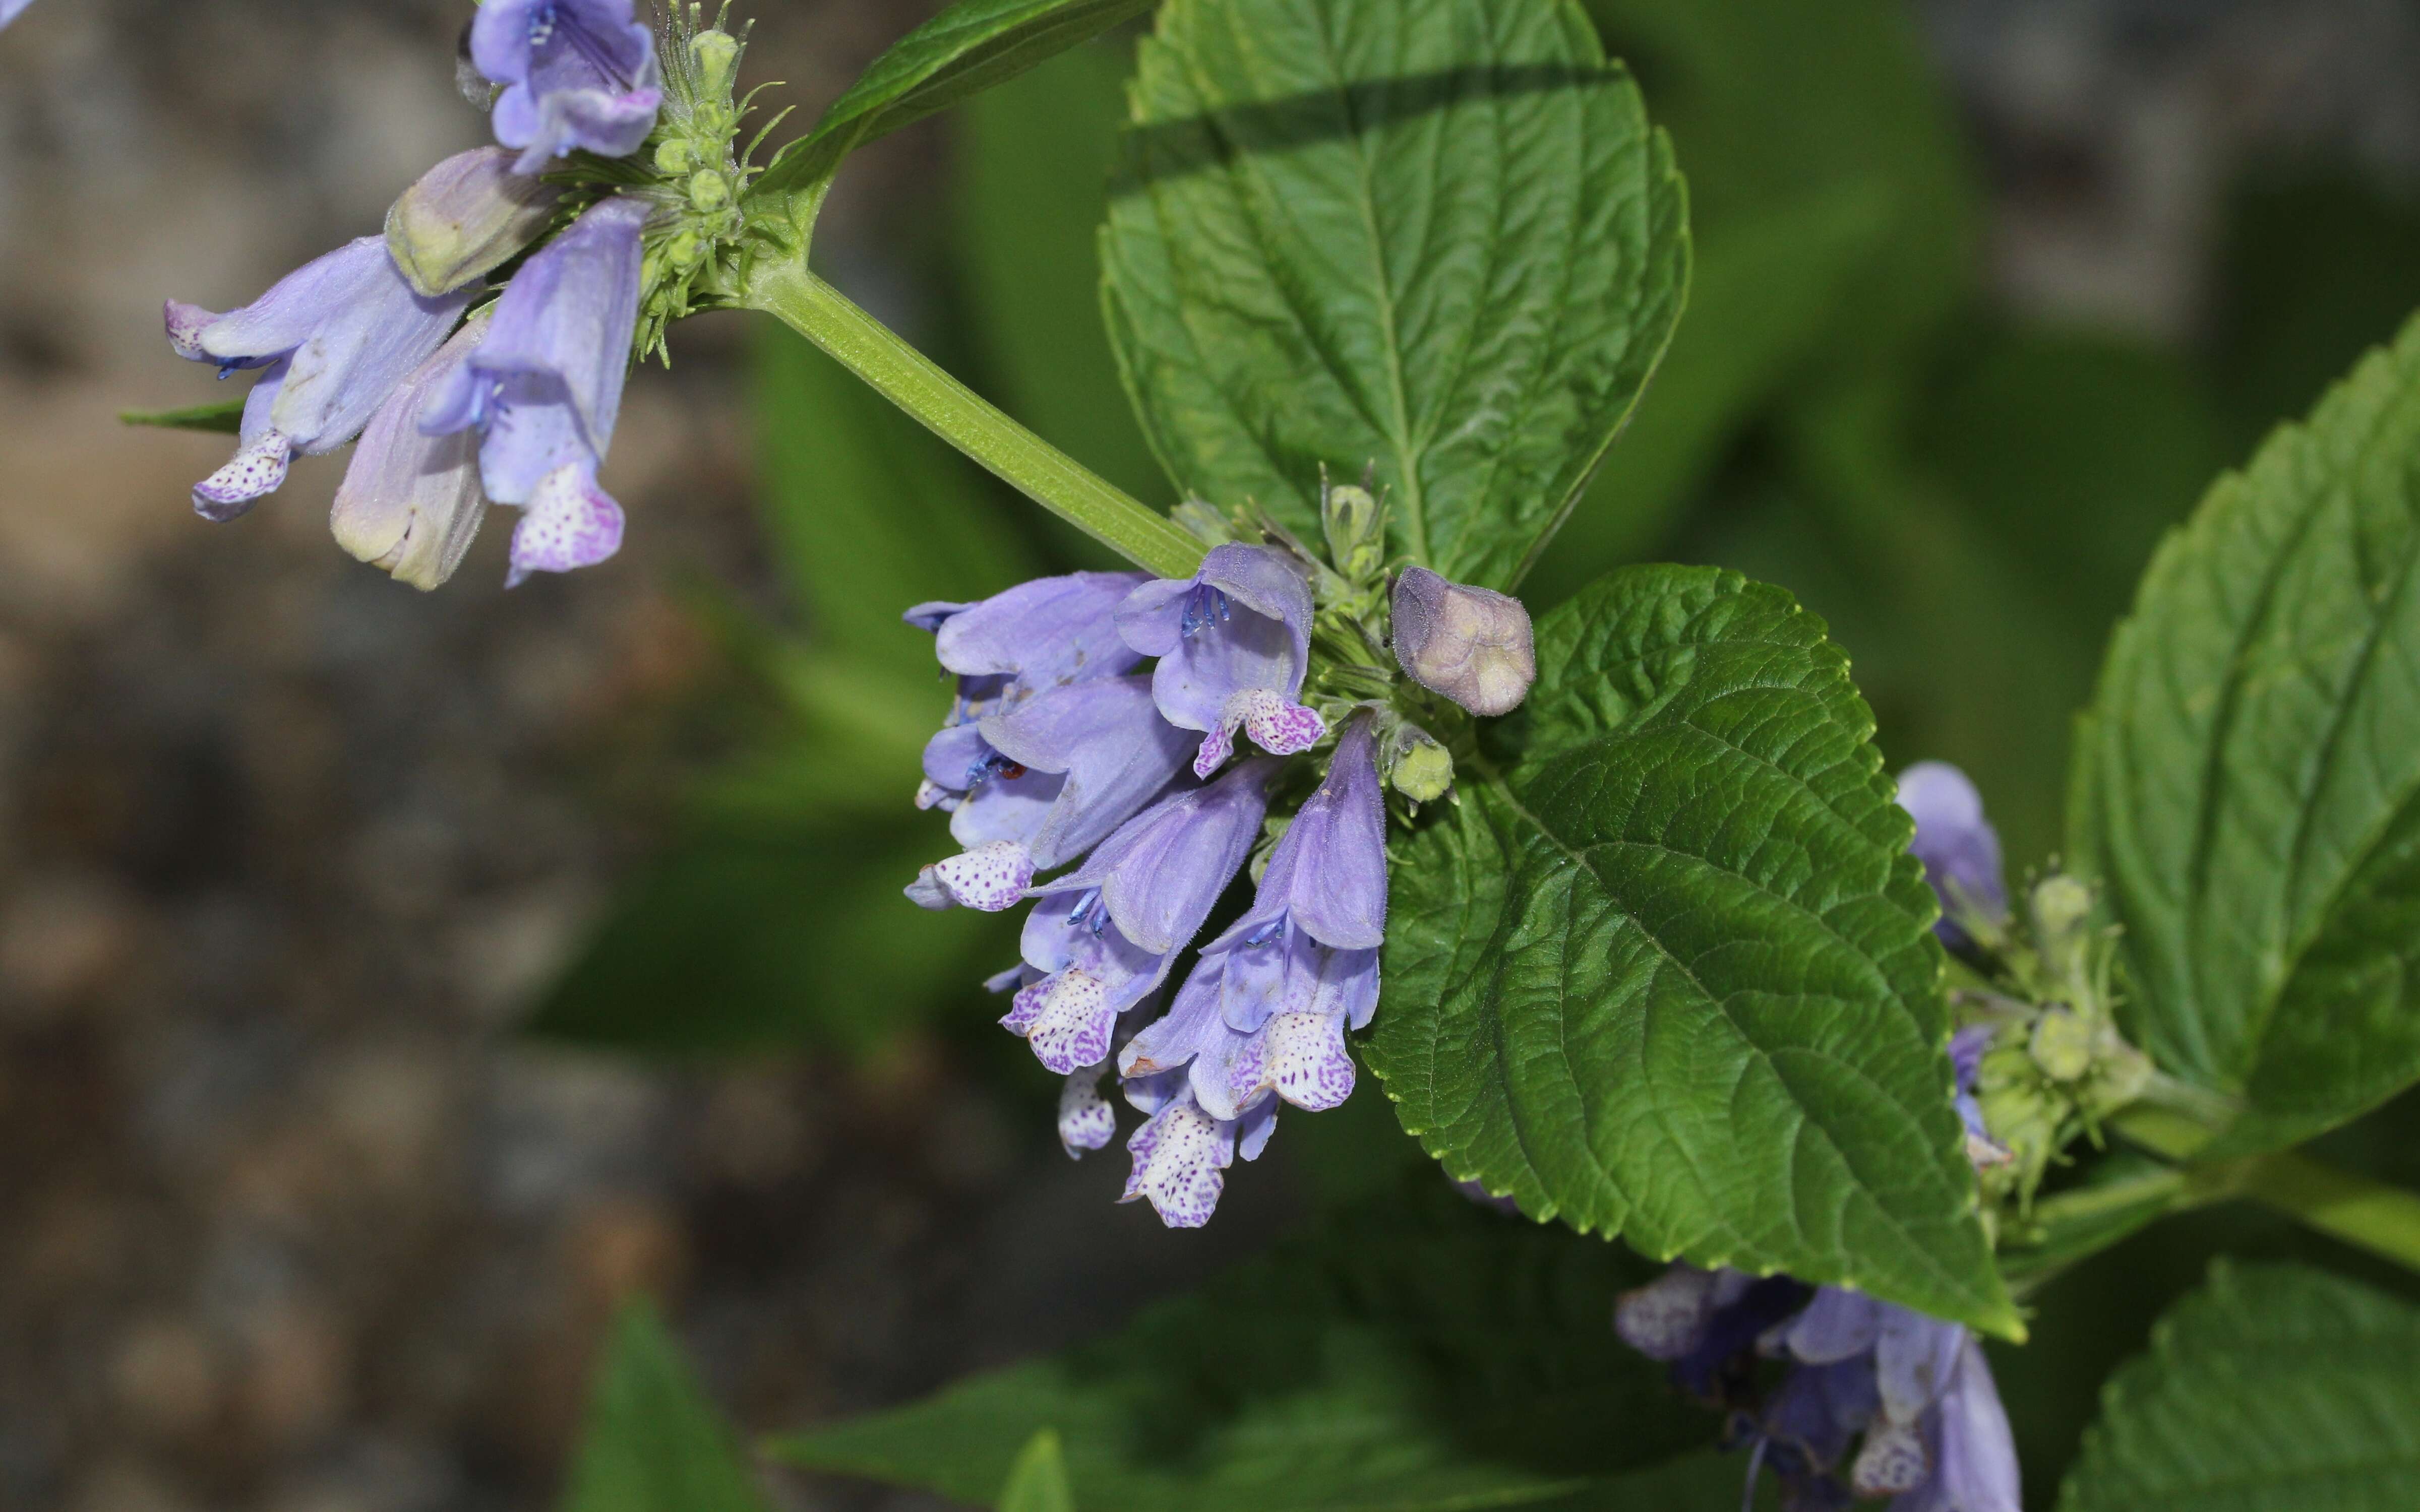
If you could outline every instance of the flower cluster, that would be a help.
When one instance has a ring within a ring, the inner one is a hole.
[[[1787,1276],[1764,1277],[1680,1265],[1618,1301],[1615,1326],[1623,1340],[1652,1359],[1670,1363],[1675,1381],[1691,1395],[1727,1411],[1733,1443],[1751,1445],[1749,1479],[1770,1468],[1781,1483],[1786,1512],[1833,1512],[1858,1498],[1891,1497],[1892,1512],[2021,1512],[2020,1480],[2009,1425],[1982,1350],[1968,1329],[1837,1287],[1811,1288]],[[1785,1374],[1771,1393],[1757,1391],[1760,1361],[1780,1361]]]
[[[652,30],[633,17],[633,0],[486,0],[465,36],[466,61],[490,108],[496,144],[440,162],[394,204],[383,235],[362,238],[293,271],[250,305],[223,314],[171,300],[165,320],[173,350],[220,371],[257,370],[231,461],[194,489],[195,510],[212,521],[235,518],[283,483],[291,458],[362,441],[334,502],[333,532],[350,553],[424,590],[443,582],[462,561],[490,502],[520,507],[507,583],[598,563],[617,552],[625,528],[622,508],[598,484],[644,311],[665,302],[662,285],[676,280],[683,309],[705,257],[690,221],[700,200],[721,216],[748,177],[729,147],[743,110],[728,100],[740,41],[721,30],[699,30],[694,9],[672,24],[678,54],[668,81]],[[628,161],[660,137],[657,157],[679,160],[673,178]]]
[[[1018,964],[990,983],[1013,998],[1003,1021],[1063,1083],[1059,1133],[1071,1156],[1106,1147],[1117,1126],[1101,1084],[1114,1072],[1125,1101],[1148,1116],[1126,1142],[1133,1164],[1125,1199],[1147,1199],[1171,1227],[1207,1222],[1235,1154],[1254,1160],[1269,1139],[1280,1103],[1313,1111],[1342,1103],[1356,1083],[1345,1034],[1367,1026],[1376,1007],[1387,908],[1386,787],[1391,772],[1437,797],[1451,775],[1443,748],[1394,711],[1373,640],[1384,640],[1385,575],[1372,553],[1357,550],[1340,573],[1274,529],[1277,544],[1223,540],[1186,579],[1087,572],[1027,582],[977,604],[922,604],[906,618],[935,634],[939,662],[957,678],[954,707],[925,750],[918,805],[946,810],[962,853],[924,868],[907,893],[923,906],[1002,910],[1032,897]],[[1167,1013],[1151,1014],[1180,957],[1204,931],[1216,905],[1272,828],[1249,909],[1200,948]],[[1315,670],[1314,642],[1341,637],[1364,642],[1353,665]],[[1287,759],[1317,750],[1326,764],[1315,785],[1292,775]],[[1365,490],[1336,489],[1329,513],[1375,506]],[[1306,787],[1290,818],[1271,825],[1269,810]],[[1490,702],[1505,698],[1506,678],[1491,673]],[[1479,593],[1437,580],[1446,600]],[[1528,656],[1525,614],[1513,657]]]

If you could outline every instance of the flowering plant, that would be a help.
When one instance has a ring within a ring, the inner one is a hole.
[[[606,563],[633,526],[602,483],[627,372],[697,310],[752,309],[789,326],[918,422],[1132,565],[987,581],[978,596],[896,606],[952,687],[897,802],[932,812],[928,863],[889,883],[939,916],[1026,909],[999,1021],[1058,1082],[1058,1140],[1077,1158],[1124,1143],[1124,1198],[1199,1228],[1276,1132],[1381,1086],[1421,1179],[1095,1354],[971,1381],[925,1405],[784,1441],[783,1457],[1025,1505],[1385,1507],[1664,1504],[1771,1483],[1790,1508],[1887,1498],[1901,1512],[2016,1512],[2020,1458],[1985,1343],[2021,1344],[2041,1286],[2171,1211],[2243,1195],[2407,1267],[2420,1267],[2420,1201],[2297,1151],[2420,1081],[2411,827],[2420,796],[2420,627],[2404,587],[2420,548],[2420,329],[2406,333],[2218,486],[2152,562],[2079,730],[2066,854],[2012,883],[1975,785],[1940,763],[1888,773],[1845,654],[1788,592],[1714,567],[1622,566],[1535,615],[1523,600],[1672,346],[1693,279],[1688,198],[1671,141],[1569,0],[1165,0],[1138,55],[1120,184],[1100,236],[1109,336],[1144,434],[1182,502],[1152,510],[976,396],[810,270],[817,216],[852,151],[1155,8],[1143,0],[964,0],[896,45],[809,131],[768,155],[737,83],[746,29],[691,5],[649,24],[627,0],[485,0],[465,50],[495,145],[435,164],[387,220],[228,314],[167,303],[172,350],[253,381],[232,461],[194,486],[198,513],[229,521],[281,486],[289,457],[359,442],[333,513],[345,549],[422,589],[458,570],[489,504],[517,508],[509,581]],[[2411,1367],[2298,1357],[2259,1402],[2208,1388],[2292,1341],[2420,1335],[2420,1313],[2338,1276],[2223,1273],[2122,1379],[2064,1494],[2075,1508],[2191,1497],[2216,1458],[2247,1508],[2296,1506],[2298,1474],[2348,1487],[2342,1505],[2411,1504]],[[638,1318],[624,1365],[679,1383]],[[663,1451],[726,1464],[711,1432]]]

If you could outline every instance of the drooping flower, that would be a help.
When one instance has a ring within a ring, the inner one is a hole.
[[[1892,1497],[1891,1512],[2019,1512],[2019,1478],[2009,1427],[1980,1348],[1968,1329],[1838,1288],[1810,1288],[1783,1275],[1758,1280],[1737,1273],[1675,1265],[1654,1282],[1624,1295],[1617,1304],[1616,1332],[1640,1352],[1672,1364],[1676,1381],[1692,1394],[1732,1413],[1731,1437],[1753,1444],[1749,1478],[1770,1468],[1783,1483],[1783,1505],[1796,1512],[1845,1508],[1854,1497]],[[1789,1371],[1776,1390],[1760,1396],[1755,1367],[1757,1358],[1787,1361]]]
[[[484,77],[504,87],[495,103],[491,123],[500,145],[523,150],[516,165],[522,174],[541,173],[551,160],[578,148],[615,158],[636,152],[653,129],[662,100],[659,67],[650,29],[634,19],[633,0],[485,0],[471,28],[471,58]]]
[[[1916,820],[1916,834],[1909,850],[1919,858],[1946,913],[1934,929],[1945,944],[1959,949],[1970,943],[1968,933],[1956,922],[1959,914],[1968,910],[1994,923],[2008,913],[2000,844],[1976,787],[1958,767],[1943,762],[1919,762],[1903,770],[1898,778],[1898,801]]]
[[[966,905],[988,911],[1003,910],[1022,899],[1036,872],[1051,870],[1087,852],[1165,788],[1182,770],[1190,740],[1158,717],[1144,675],[1076,682],[1047,689],[1008,711],[944,729],[925,748],[925,786],[952,802],[952,834],[967,852],[925,869],[908,895],[926,906]]]
[[[1412,566],[1401,572],[1392,594],[1391,634],[1399,664],[1413,680],[1479,716],[1501,716],[1522,703],[1536,676],[1534,635],[1529,614],[1518,599],[1495,591],[1453,582],[1427,568]]]
[[[1143,577],[1134,573],[1080,573],[1026,582],[977,604],[929,603],[908,610],[907,621],[936,632],[936,654],[957,679],[957,695],[948,722],[926,745],[917,804],[952,813],[952,834],[968,853],[926,869],[908,895],[924,905],[1006,908],[1022,897],[1036,870],[1047,871],[1081,855],[1158,793],[1182,766],[1186,739],[1156,716],[1146,678],[1125,675],[1140,660],[1116,633],[1115,608]]]
[[[1181,1072],[1127,1080],[1125,1090],[1128,1102],[1150,1115],[1126,1142],[1133,1165],[1120,1201],[1148,1200],[1166,1227],[1180,1228],[1202,1227],[1211,1219],[1223,1190],[1224,1173],[1239,1150],[1248,1161],[1257,1157],[1273,1133],[1277,1103],[1266,1098],[1238,1119],[1219,1119],[1202,1108]]]
[[[613,196],[596,205],[520,269],[496,304],[492,325],[474,351],[429,394],[420,426],[431,436],[478,428],[481,475],[489,499],[525,509],[513,539],[508,584],[519,584],[533,571],[563,572],[602,562],[618,550],[624,529],[623,510],[596,482],[597,471],[610,446],[628,364],[640,295],[641,233],[649,211],[637,200]]]
[[[216,364],[223,376],[239,370],[262,369],[246,402],[235,458],[194,489],[194,509],[208,519],[231,520],[283,483],[292,455],[326,453],[355,438],[396,386],[439,349],[469,303],[468,292],[430,299],[417,294],[394,267],[380,237],[359,239],[291,272],[252,304],[222,315],[173,300],[165,305],[166,331],[172,348],[186,359]]]
[[[1106,1060],[1118,1017],[1159,987],[1174,956],[1199,931],[1218,896],[1243,864],[1265,811],[1265,787],[1275,764],[1248,762],[1214,783],[1172,794],[1120,826],[1074,874],[1034,890],[1043,895],[1023,927],[1020,983],[1003,1026],[1027,1039],[1044,1066],[1063,1075]]]
[[[399,272],[423,295],[441,296],[478,281],[535,242],[549,224],[561,193],[557,186],[513,171],[509,150],[489,146],[457,154],[432,167],[391,206],[386,222],[385,241]]]
[[[1230,758],[1239,727],[1264,750],[1280,756],[1309,749],[1326,732],[1317,713],[1296,702],[1307,672],[1312,602],[1309,585],[1285,553],[1271,548],[1229,543],[1211,549],[1191,579],[1156,579],[1136,588],[1118,611],[1117,624],[1127,644],[1138,654],[1160,658],[1154,673],[1155,695],[1163,717],[1178,727],[1205,733],[1193,766],[1204,778]]]
[[[1979,1170],[2010,1164],[2015,1158],[2013,1150],[1990,1134],[1976,1092],[1982,1059],[2000,1031],[1995,1024],[1982,1023],[1965,1026],[1952,1035],[1949,1046],[1955,1079],[1955,1105],[1964,1129],[1965,1149],[1971,1164]]]
[[[1304,805],[1272,852],[1251,908],[1204,950],[1168,1017],[1139,1033],[1121,1056],[1121,1073],[1133,1080],[1189,1068],[1188,1084],[1198,1106],[1214,1119],[1232,1122],[1281,1101],[1310,1111],[1328,1109],[1345,1101],[1356,1080],[1344,1033],[1366,1026],[1375,1010],[1387,903],[1385,817],[1371,720],[1365,716],[1347,725],[1323,785]]]
[[[405,379],[376,413],[362,436],[334,504],[330,524],[337,542],[351,555],[414,587],[432,591],[451,577],[473,543],[488,507],[477,474],[477,437],[470,431],[433,437],[422,434],[417,421],[427,396],[468,359],[485,333],[489,318],[484,310],[471,318],[438,352]]]

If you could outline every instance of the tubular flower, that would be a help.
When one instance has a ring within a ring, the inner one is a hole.
[[[488,507],[478,478],[476,437],[467,432],[432,437],[421,433],[417,418],[429,392],[445,381],[467,360],[487,331],[488,314],[483,310],[397,388],[368,424],[334,500],[331,521],[333,533],[347,552],[421,590],[433,590],[450,578],[467,553]]]
[[[236,456],[193,490],[195,510],[208,519],[231,520],[283,483],[292,455],[328,453],[356,437],[397,385],[439,349],[470,301],[468,292],[432,299],[416,294],[389,259],[382,237],[361,238],[289,274],[251,305],[222,315],[171,300],[164,308],[168,340],[179,356],[217,365],[223,375],[244,369],[263,370],[245,405]]]
[[[649,211],[636,200],[615,197],[599,202],[519,270],[496,305],[492,324],[473,352],[430,393],[419,421],[425,434],[442,435],[476,428],[481,434],[479,471],[489,498],[525,509],[513,539],[508,585],[517,585],[534,571],[564,572],[605,561],[618,550],[625,526],[621,506],[597,485],[596,473],[610,445],[628,363],[640,294],[641,232]]]
[[[1355,1072],[1343,1034],[1366,1026],[1375,1010],[1387,898],[1384,814],[1370,720],[1364,717],[1346,728],[1322,788],[1305,804],[1273,851],[1251,910],[1207,947],[1169,1015],[1138,1034],[1120,1057],[1129,1099],[1162,1120],[1190,1118],[1169,1110],[1187,1098],[1202,1116],[1229,1130],[1246,1126],[1245,1159],[1254,1158],[1272,1129],[1279,1101],[1314,1112],[1339,1105],[1354,1089]]]
[[[1326,733],[1317,713],[1296,702],[1308,670],[1310,627],[1314,609],[1309,585],[1287,554],[1273,548],[1231,544],[1212,548],[1191,579],[1156,579],[1137,587],[1117,612],[1118,628],[1135,653],[1160,658],[1154,673],[1154,693],[1161,713],[1173,726],[1205,733],[1194,763],[1195,775],[1206,777],[1231,757],[1239,728],[1262,749],[1280,756],[1308,749]]]
[[[1934,927],[1945,945],[1960,949],[1972,942],[1956,918],[1969,911],[1987,922],[1997,922],[2007,915],[2000,841],[1986,817],[1980,795],[1969,779],[1956,766],[1941,762],[1920,762],[1903,770],[1898,778],[1898,802],[1916,820],[1916,833],[1909,849],[1923,864],[1928,879],[1941,901],[1946,916]]]
[[[1676,1381],[1692,1394],[1731,1412],[1734,1441],[1754,1443],[1750,1477],[1770,1467],[1782,1482],[1785,1508],[1845,1508],[1854,1497],[1891,1497],[1890,1512],[2019,1512],[2019,1479],[2010,1429],[1981,1349],[1968,1329],[1838,1288],[1809,1288],[1784,1276],[1758,1281],[1738,1273],[1675,1265],[1654,1283],[1623,1295],[1617,1305],[1616,1331],[1636,1349],[1673,1365]],[[1754,1361],[1759,1356],[1789,1362],[1789,1373],[1768,1398],[1756,1396]]]
[[[1146,677],[1125,676],[1140,660],[1115,633],[1115,607],[1142,577],[1133,573],[1081,573],[1031,581],[975,604],[930,603],[908,611],[908,622],[934,631],[939,658],[957,678],[957,696],[947,724],[926,745],[918,805],[952,813],[952,835],[968,852],[925,869],[908,894],[924,906],[1003,909],[1023,898],[1035,872],[1062,865],[1087,851],[1155,796],[1182,767],[1186,741],[1156,716]]]
[[[1244,862],[1265,810],[1265,786],[1275,764],[1249,763],[1214,783],[1172,795],[1119,827],[1074,874],[1036,890],[1043,895],[1025,923],[1016,993],[1002,1026],[1026,1038],[1046,1068],[1063,1075],[1106,1060],[1118,1017],[1159,987],[1175,954],[1198,933],[1219,895]]]
[[[485,0],[473,22],[469,39],[472,60],[481,74],[503,88],[493,106],[492,126],[500,145],[523,150],[515,167],[522,174],[541,173],[551,160],[580,148],[613,158],[636,152],[653,129],[662,100],[661,77],[652,32],[634,19],[632,0]]]

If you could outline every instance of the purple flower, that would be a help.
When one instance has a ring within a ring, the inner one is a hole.
[[[1150,1115],[1126,1142],[1133,1166],[1120,1201],[1148,1200],[1168,1227],[1195,1228],[1206,1226],[1223,1191],[1224,1172],[1238,1150],[1249,1161],[1263,1150],[1275,1125],[1276,1102],[1267,1099],[1239,1119],[1220,1119],[1202,1109],[1180,1074],[1129,1080],[1125,1086],[1126,1100]]]
[[[923,790],[952,810],[952,834],[968,853],[925,869],[908,895],[925,906],[965,905],[990,911],[1005,909],[1023,898],[1036,871],[1051,871],[1089,850],[1170,784],[1184,766],[1188,738],[1157,717],[1147,677],[1137,675],[1071,683],[1047,689],[1008,710],[944,728],[925,748]]]
[[[1314,1112],[1341,1104],[1353,1089],[1356,1072],[1344,1041],[1346,1029],[1366,1027],[1376,1006],[1387,901],[1385,816],[1370,718],[1347,726],[1323,785],[1305,804],[1273,851],[1251,909],[1206,948],[1168,1016],[1137,1035],[1121,1057],[1122,1074],[1139,1079],[1190,1067],[1189,1084],[1195,1102],[1215,1119],[1234,1120],[1278,1099]]]
[[[553,217],[561,188],[511,171],[511,153],[492,146],[458,153],[439,162],[394,202],[388,212],[384,238],[398,270],[421,294],[441,295],[474,283],[520,254],[541,237]]]
[[[430,393],[420,425],[430,436],[478,428],[482,482],[490,500],[525,508],[512,543],[509,587],[535,571],[567,571],[607,560],[619,548],[625,525],[620,505],[597,486],[596,472],[610,445],[628,369],[640,297],[641,234],[649,210],[636,200],[615,197],[598,203],[520,268],[496,304],[492,325],[473,354]],[[510,0],[492,0],[486,16]]]
[[[0,0],[0,27],[4,27],[15,19],[28,5],[31,0]]]
[[[1980,1170],[2009,1164],[2015,1159],[2013,1151],[1990,1134],[1975,1092],[1981,1060],[2000,1030],[1993,1024],[1975,1024],[1962,1028],[1952,1035],[1948,1048],[1955,1074],[1955,1105],[1965,1130],[1965,1149],[1971,1164]]]
[[[541,173],[551,160],[580,148],[613,158],[636,152],[653,129],[661,101],[660,75],[651,30],[634,20],[632,0],[485,0],[472,26],[470,43],[473,61],[486,79],[504,86],[491,118],[497,141],[504,147],[525,149],[516,166],[523,174]]]
[[[1308,583],[1285,553],[1271,548],[1230,544],[1212,548],[1192,579],[1156,579],[1137,587],[1117,612],[1118,628],[1135,653],[1160,658],[1154,675],[1155,697],[1165,718],[1183,729],[1205,732],[1193,769],[1204,778],[1231,756],[1239,727],[1263,749],[1280,756],[1307,749],[1326,733],[1318,714],[1296,702],[1307,671],[1312,602]]]
[[[451,577],[473,540],[488,506],[478,480],[475,437],[465,433],[428,438],[418,428],[418,415],[428,393],[450,378],[486,334],[488,312],[473,316],[438,352],[407,378],[380,409],[365,431],[333,505],[331,528],[339,544],[357,559],[386,570],[400,581],[431,591]]]
[[[1391,637],[1400,666],[1414,681],[1479,716],[1501,716],[1522,703],[1536,676],[1534,635],[1530,616],[1518,599],[1495,591],[1453,582],[1429,569],[1413,565],[1401,572],[1392,594]]]
[[[1118,1017],[1160,986],[1174,954],[1190,941],[1248,855],[1265,810],[1265,786],[1275,764],[1251,762],[1214,783],[1171,795],[1120,826],[1075,874],[1047,886],[1024,926],[1018,988],[1003,1026],[1027,1039],[1044,1066],[1063,1075],[1106,1060]]]
[[[1809,1288],[1785,1276],[1756,1280],[1735,1272],[1675,1265],[1654,1283],[1625,1294],[1617,1304],[1616,1330],[1634,1349],[1673,1364],[1677,1381],[1693,1394],[1732,1412],[1734,1438],[1754,1443],[1749,1479],[1771,1468],[1783,1483],[1785,1508],[1845,1508],[1853,1497],[1891,1496],[1891,1512],[2020,1512],[2019,1479],[2009,1427],[1980,1348],[1968,1329],[1838,1288]],[[1770,1396],[1758,1396],[1755,1361],[1760,1357],[1789,1361],[1789,1374]],[[1852,1441],[1862,1438],[1843,1481],[1839,1472]]]
[[[927,744],[917,804],[952,813],[952,834],[970,854],[926,869],[908,895],[926,906],[1008,907],[1023,895],[1035,871],[1052,869],[1082,854],[1159,792],[1182,766],[1186,740],[1156,715],[1147,678],[1125,675],[1140,660],[1116,633],[1115,608],[1143,577],[1134,573],[1081,573],[1032,580],[975,604],[928,603],[908,611],[908,622],[935,632],[938,656],[957,678],[957,697],[947,723]]]
[[[1986,818],[1979,793],[1961,770],[1944,762],[1920,762],[1905,769],[1898,778],[1898,801],[1916,820],[1916,834],[1909,850],[1918,857],[1947,915],[1934,928],[1945,944],[1956,949],[1970,943],[1967,933],[1954,920],[1967,909],[1992,922],[2005,917],[2007,904],[1998,836]]]
[[[358,435],[388,394],[439,348],[469,302],[468,292],[432,299],[419,296],[395,269],[380,237],[361,238],[287,275],[251,305],[222,315],[172,300],[164,306],[167,338],[179,356],[217,365],[223,376],[240,369],[264,369],[246,403],[235,458],[193,490],[196,511],[212,521],[234,518],[283,482],[292,455],[330,452]]]
[[[1860,1496],[1893,1495],[1892,1512],[2020,1512],[2019,1475],[2009,1427],[1981,1348],[1968,1329],[1837,1288],[1825,1288],[1777,1340],[1777,1352],[1804,1366],[1853,1365],[1871,1372],[1879,1403],[1850,1472],[1850,1487]]]

